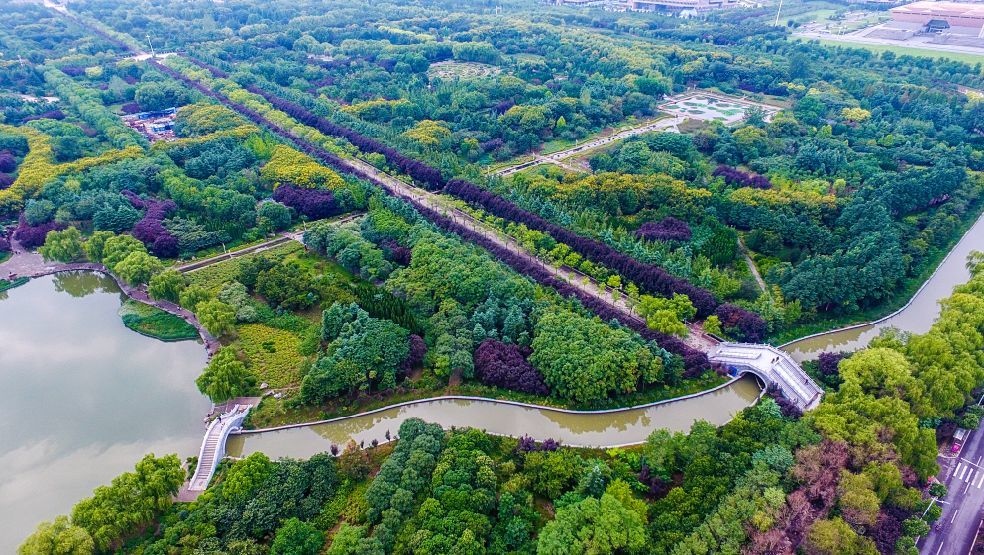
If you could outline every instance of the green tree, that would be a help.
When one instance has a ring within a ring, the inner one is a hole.
[[[73,508],[71,519],[74,524],[87,530],[98,551],[115,551],[123,541],[136,533],[171,506],[174,496],[185,479],[185,472],[176,454],[158,458],[150,453],[137,463],[134,472],[125,473],[114,478],[109,486],[101,486],[95,489],[93,497],[81,501]]]
[[[151,278],[162,271],[164,267],[159,259],[145,252],[136,251],[131,253],[113,267],[114,272],[125,281],[131,285],[137,285],[147,283]]]
[[[589,554],[642,553],[647,543],[645,504],[633,498],[629,486],[620,480],[612,482],[600,499],[589,497],[579,502],[559,509],[555,519],[549,522],[540,533],[536,552],[546,555],[557,554]]]
[[[546,382],[557,396],[579,402],[590,402],[634,391],[643,376],[655,377],[663,372],[649,372],[650,367],[662,364],[632,333],[608,325],[597,319],[590,319],[567,310],[551,310],[542,315],[536,325],[530,362],[543,373]]]
[[[696,309],[688,297],[682,294],[674,294],[672,298],[665,298],[643,295],[638,305],[639,314],[646,318],[648,327],[664,333],[685,337],[689,332],[685,322],[693,318],[696,314]]]
[[[184,288],[179,294],[179,304],[183,307],[188,309],[194,311],[198,304],[212,299],[213,295],[204,286],[197,284],[191,284]]]
[[[44,244],[38,250],[46,260],[53,260],[63,262],[74,262],[83,259],[85,254],[83,248],[83,243],[81,238],[81,234],[74,226],[61,231],[52,231],[48,232]]]
[[[173,269],[169,269],[156,274],[149,280],[148,288],[148,292],[152,298],[159,300],[166,300],[177,304],[181,295],[187,285],[187,280],[181,272]]]
[[[293,517],[284,522],[277,531],[271,546],[271,555],[318,555],[324,543],[324,534],[313,525]]]
[[[220,403],[233,398],[247,395],[252,392],[256,381],[255,376],[248,370],[243,362],[237,359],[235,353],[227,347],[219,350],[213,357],[196,381],[199,390],[210,398],[213,402]]]
[[[220,337],[234,331],[236,319],[236,312],[234,308],[216,299],[211,299],[197,303],[194,311],[196,316],[203,327],[216,337]]]
[[[877,555],[878,551],[870,540],[857,534],[843,519],[837,517],[833,519],[816,521],[810,529],[807,538],[808,545],[812,548],[811,552],[826,555]]]
[[[142,242],[130,235],[116,235],[106,238],[103,244],[101,262],[109,269],[115,271],[115,266],[128,257],[131,253],[138,252],[147,253],[146,248]]]
[[[365,526],[357,526],[344,522],[332,538],[332,542],[325,555],[384,555],[385,552],[380,542],[375,538],[367,537],[367,531]]]
[[[250,498],[270,477],[275,469],[275,465],[263,452],[255,452],[234,463],[225,474],[223,481],[222,493],[226,498],[244,500]]]
[[[72,525],[66,516],[59,516],[52,522],[43,522],[39,524],[35,532],[24,541],[18,549],[18,555],[91,555],[95,549],[95,544],[89,534],[84,528]]]
[[[267,232],[283,230],[290,226],[291,220],[290,210],[283,204],[273,201],[261,203],[257,210],[257,226]]]
[[[84,245],[84,249],[86,256],[90,261],[97,262],[102,262],[104,257],[104,248],[107,240],[116,236],[112,231],[94,231],[90,237],[86,241]]]
[[[317,299],[312,287],[312,282],[306,270],[296,263],[287,263],[275,266],[259,273],[256,282],[256,291],[273,304],[289,309],[302,309],[312,306]]]

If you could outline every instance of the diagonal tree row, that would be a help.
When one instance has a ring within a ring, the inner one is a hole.
[[[316,129],[327,135],[345,139],[363,152],[383,154],[387,162],[429,190],[441,191],[477,206],[498,217],[525,225],[529,228],[546,233],[593,262],[616,271],[629,281],[636,283],[643,291],[669,298],[675,293],[687,295],[697,309],[697,315],[703,318],[715,313],[725,326],[738,328],[743,340],[755,342],[763,340],[767,326],[761,316],[734,305],[720,303],[710,291],[696,286],[654,265],[641,262],[601,242],[573,232],[526,210],[494,193],[462,179],[444,180],[440,170],[424,162],[408,157],[377,140],[318,116],[302,106],[275,95],[251,83],[243,88],[262,97],[274,107],[303,124]],[[228,73],[216,67],[187,56],[189,61],[209,71],[216,77],[227,78]]]
[[[494,254],[500,261],[541,284],[552,288],[565,297],[572,297],[604,320],[615,320],[635,331],[648,340],[653,340],[670,352],[682,357],[687,375],[697,375],[710,367],[706,354],[688,345],[681,339],[649,329],[641,320],[624,310],[620,310],[585,287],[578,287],[559,277],[542,262],[525,252],[518,252],[517,248],[509,248],[493,233],[481,233],[474,224],[470,226],[449,217],[429,206],[420,193],[414,194],[411,187],[393,178],[389,178],[372,167],[354,160],[346,160],[300,137],[249,108],[215,92],[201,83],[173,69],[155,61],[150,61],[158,70],[236,111],[293,143],[304,152],[331,166],[378,185],[387,193],[407,201],[422,215],[440,229],[454,233]],[[224,75],[220,70],[216,77]]]

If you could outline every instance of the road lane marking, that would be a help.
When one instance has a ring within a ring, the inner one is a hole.
[[[969,467],[965,466],[961,463],[957,466],[957,471],[956,475],[957,479],[962,479],[966,471]]]
[[[966,475],[964,479],[964,481],[969,483],[973,478],[975,474],[975,470],[971,469],[970,469],[968,473]]]
[[[953,523],[955,518],[959,512],[960,509],[958,507],[954,512],[951,518],[950,522],[951,524]]]
[[[960,460],[968,464],[978,468],[983,468],[979,465],[974,463],[969,460],[962,457],[960,457]]]
[[[976,484],[975,485],[976,488],[980,489],[984,483],[984,473],[980,473]]]
[[[972,483],[968,482],[964,489],[963,494],[966,494],[969,489],[969,488],[971,484]]]
[[[936,555],[939,555],[943,547],[944,543],[942,540],[936,552]]]

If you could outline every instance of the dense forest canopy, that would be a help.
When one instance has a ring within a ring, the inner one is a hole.
[[[957,88],[984,89],[982,65],[796,41],[761,8],[743,8],[696,18],[509,2],[430,0],[420,2],[77,0],[63,9],[27,3],[4,5],[0,32],[0,263],[17,247],[36,250],[50,263],[88,262],[194,319],[217,344],[196,384],[215,403],[269,391],[246,425],[265,427],[358,412],[403,400],[453,393],[578,408],[613,408],[673,398],[726,383],[725,369],[709,363],[701,337],[765,343],[884,314],[903,303],[981,212],[984,195],[984,101]],[[970,284],[959,287],[925,335],[887,334],[858,353],[826,353],[805,368],[828,392],[819,408],[805,415],[775,389],[720,428],[698,421],[687,434],[655,430],[645,445],[597,451],[408,420],[383,443],[337,445],[307,461],[273,460],[260,453],[222,464],[212,486],[193,503],[171,503],[188,470],[175,455],[149,456],[62,517],[39,525],[20,553],[262,554],[511,553],[915,553],[915,541],[939,515],[936,446],[959,426],[976,428],[982,414],[973,401],[984,382],[984,265],[975,257]],[[649,128],[549,163],[534,158],[642,126]],[[267,248],[185,273],[183,263],[259,243]],[[721,118],[694,118],[696,103],[719,106]],[[671,102],[695,109],[672,124]]]

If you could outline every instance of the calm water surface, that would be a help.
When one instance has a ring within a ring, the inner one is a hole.
[[[0,413],[0,553],[11,553],[39,522],[70,511],[73,504],[120,473],[130,470],[143,455],[177,453],[182,458],[196,454],[202,438],[202,418],[211,405],[198,391],[193,381],[207,362],[203,345],[192,340],[168,344],[125,329],[117,313],[122,295],[112,279],[89,272],[42,277],[0,295],[0,383],[4,384]]]
[[[650,407],[603,413],[573,413],[478,400],[441,400],[427,401],[326,423],[281,430],[229,436],[227,454],[240,457],[260,450],[272,458],[284,457],[305,458],[330,449],[331,444],[343,446],[351,439],[368,444],[373,440],[385,441],[386,432],[395,433],[406,418],[417,417],[449,428],[453,426],[478,428],[497,435],[518,436],[529,435],[539,440],[553,438],[567,445],[582,446],[612,446],[644,442],[653,430],[663,428],[673,431],[688,431],[695,420],[705,420],[717,426],[725,423],[756,400],[761,391],[755,379],[748,376],[717,390],[693,397]]]

